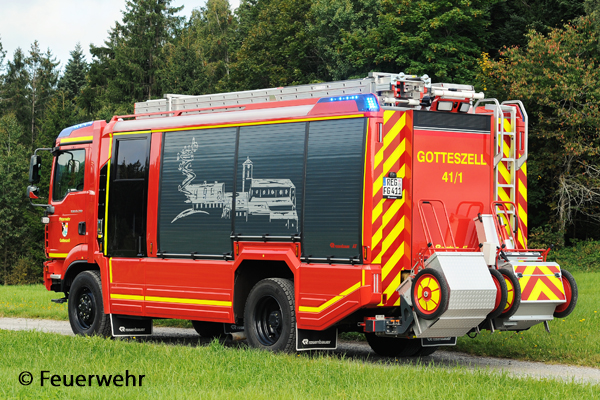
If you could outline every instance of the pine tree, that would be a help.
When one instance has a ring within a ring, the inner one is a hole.
[[[109,33],[109,37],[103,47],[90,46],[93,58],[88,76],[90,81],[83,93],[82,104],[91,111],[97,114],[118,109],[120,104],[131,112],[134,102],[160,97],[162,92],[157,74],[163,63],[162,47],[173,39],[182,22],[182,17],[175,16],[183,7],[170,7],[171,0],[127,0],[122,23],[117,22],[115,26]]]
[[[159,73],[165,93],[196,94],[214,93],[226,89],[229,76],[236,30],[237,21],[231,11],[228,0],[208,0],[205,7],[193,11],[190,19],[175,42],[167,44],[164,48],[165,63]]]
[[[86,76],[88,69],[88,65],[85,59],[81,45],[77,43],[74,50],[70,52],[70,58],[66,65],[64,73],[59,80],[57,88],[64,91],[69,100],[73,100],[79,95],[82,88],[86,82]]]

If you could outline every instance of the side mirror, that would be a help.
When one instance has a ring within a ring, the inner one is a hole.
[[[40,179],[40,174],[39,174],[41,167],[41,156],[37,155],[32,155],[30,161],[29,178],[29,182],[32,183],[39,183]]]
[[[38,188],[34,186],[28,186],[27,189],[27,197],[31,200],[39,199],[39,195]]]

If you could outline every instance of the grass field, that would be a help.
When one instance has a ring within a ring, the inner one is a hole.
[[[579,296],[578,303],[573,313],[565,319],[556,319],[549,323],[551,333],[547,333],[542,325],[537,325],[526,331],[518,333],[498,332],[492,334],[488,331],[482,332],[475,340],[467,337],[459,338],[456,350],[478,355],[513,358],[535,361],[581,365],[596,367],[600,367],[600,273],[572,273],[578,284]]]
[[[600,366],[600,289],[600,272],[580,272],[573,274],[579,286],[579,302],[573,314],[563,320],[555,320],[550,323],[551,333],[547,333],[541,324],[527,331],[519,333],[498,332],[491,334],[486,331],[473,340],[467,337],[459,338],[458,345],[454,349],[472,354],[555,363],[561,363],[596,367]],[[61,297],[57,294],[49,292],[41,285],[31,286],[0,286],[0,317],[45,318],[67,320],[67,305],[51,303],[49,299]],[[191,327],[189,321],[171,320],[155,320],[155,326],[168,326]]]
[[[3,349],[0,353],[0,398],[202,398],[301,398],[335,398],[345,399],[389,396],[404,398],[417,395],[429,398],[457,399],[472,398],[517,399],[527,398],[563,400],[567,398],[591,399],[600,397],[598,386],[559,382],[550,380],[519,379],[506,375],[491,374],[486,371],[469,371],[462,368],[443,368],[431,366],[411,366],[395,364],[381,364],[341,359],[334,356],[304,354],[298,355],[275,354],[246,348],[227,348],[217,342],[198,347],[172,346],[147,342],[108,340],[96,337],[72,337],[34,332],[18,332],[0,331],[0,339]],[[47,379],[41,387],[41,371],[49,371],[44,376],[67,375],[67,384],[71,376],[84,375],[82,382],[88,383],[87,375],[131,374],[144,376],[142,385],[122,387],[98,386],[97,379],[92,378],[92,387],[53,387]],[[24,370],[32,373],[32,382],[28,387],[19,384],[19,376]]]

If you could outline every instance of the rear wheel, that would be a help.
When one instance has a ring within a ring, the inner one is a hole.
[[[291,352],[295,350],[296,330],[296,321],[294,299],[294,286],[292,281],[280,278],[268,278],[257,283],[249,293],[246,303],[244,315],[245,331],[248,344],[252,347],[275,351]]]
[[[569,272],[565,270],[561,270],[563,286],[565,291],[566,303],[560,305],[556,307],[554,314],[554,318],[563,318],[571,314],[577,303],[578,297],[578,290],[577,285],[573,277]]]
[[[448,304],[448,288],[445,279],[439,271],[431,268],[427,268],[420,271],[416,276],[412,284],[412,300],[415,311],[419,317],[428,320],[432,320],[437,318],[446,311]]]
[[[513,271],[503,268],[498,270],[498,271],[504,278],[507,288],[507,300],[504,309],[500,315],[501,318],[508,318],[512,316],[518,310],[521,300],[521,288],[518,280]]]
[[[388,337],[377,336],[375,333],[364,333],[367,341],[374,352],[381,356],[388,357],[410,357],[416,355],[422,348],[421,343],[419,339],[412,339]]]
[[[97,335],[106,337],[111,336],[110,316],[104,313],[102,294],[102,287],[99,271],[85,271],[77,275],[72,284],[70,289],[68,303],[68,311],[70,324],[74,333],[78,335]]]
[[[225,337],[224,329],[222,323],[209,322],[201,321],[191,321],[192,324],[195,330],[201,337],[206,338],[221,338]]]

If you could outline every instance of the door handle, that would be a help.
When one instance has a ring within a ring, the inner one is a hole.
[[[79,235],[85,235],[86,233],[86,225],[85,221],[81,221],[83,222],[79,222],[78,227],[78,231]]]

